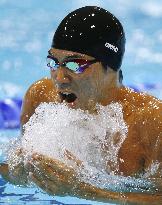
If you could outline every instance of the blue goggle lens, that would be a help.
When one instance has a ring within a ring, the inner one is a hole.
[[[47,66],[54,70],[56,70],[58,67],[59,66],[56,60],[51,58],[47,57],[46,62],[47,60]]]
[[[66,62],[61,63],[63,64],[61,65],[64,66],[70,70],[76,73],[81,73],[91,64],[97,61],[95,60],[90,61],[83,59],[72,59],[74,60],[70,60]],[[47,56],[47,66],[51,68],[53,70],[57,70],[57,69],[60,65],[57,59]]]

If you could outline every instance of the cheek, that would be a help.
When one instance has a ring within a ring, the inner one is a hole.
[[[86,95],[98,95],[101,89],[103,82],[103,72],[98,68],[90,68],[86,70],[85,71],[85,72],[81,74],[75,76],[75,82],[77,86],[78,90],[80,90],[80,92],[85,94]]]
[[[98,89],[99,85],[98,87],[98,82],[92,78],[94,77],[92,76],[88,77],[85,77],[79,80],[78,83],[78,87],[81,93],[82,94],[83,94],[89,97],[93,95],[96,95],[98,93]]]
[[[96,90],[97,93],[100,88],[102,84],[102,77],[101,73],[100,73],[96,71],[97,72],[93,72],[90,77],[89,80],[89,82],[91,86],[94,90]]]

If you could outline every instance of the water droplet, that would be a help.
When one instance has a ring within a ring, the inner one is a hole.
[[[95,25],[92,25],[91,28],[95,28]]]

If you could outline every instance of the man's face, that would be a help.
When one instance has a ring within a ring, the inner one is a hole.
[[[94,110],[96,103],[103,104],[106,98],[107,92],[109,88],[116,86],[116,81],[114,77],[114,72],[113,74],[113,78],[111,72],[106,71],[102,66],[101,62],[97,62],[92,64],[85,69],[83,73],[76,73],[64,66],[60,66],[55,70],[51,70],[51,77],[56,89],[58,97],[58,101],[66,103],[69,107],[77,109],[77,108],[81,108],[83,110]],[[86,55],[74,52],[68,51],[52,48],[49,52],[49,56],[56,58],[60,63],[65,62],[70,58],[75,59],[93,60],[94,58]],[[116,76],[116,71],[115,74]]]

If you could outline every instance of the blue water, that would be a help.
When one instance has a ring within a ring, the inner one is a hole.
[[[161,25],[162,19],[162,4],[161,0],[141,0],[132,1],[126,0],[123,1],[119,0],[114,1],[110,0],[69,0],[71,1],[63,0],[27,0],[0,0],[0,100],[2,101],[7,98],[22,98],[29,85],[35,81],[45,76],[49,76],[49,72],[45,64],[45,60],[47,52],[50,47],[53,33],[64,16],[75,9],[87,5],[95,5],[103,7],[116,15],[120,19],[124,26],[127,40],[125,56],[122,67],[124,78],[124,84],[129,85],[138,90],[143,90],[162,99],[162,29]],[[63,198],[59,197],[52,197],[41,192],[36,188],[22,188],[11,185],[0,179],[0,203],[9,204],[18,204],[18,202],[24,204],[102,204],[74,198],[68,197]],[[19,130],[0,130],[0,143],[6,143],[12,138],[19,134]],[[1,154],[0,159],[3,160],[3,156]]]

